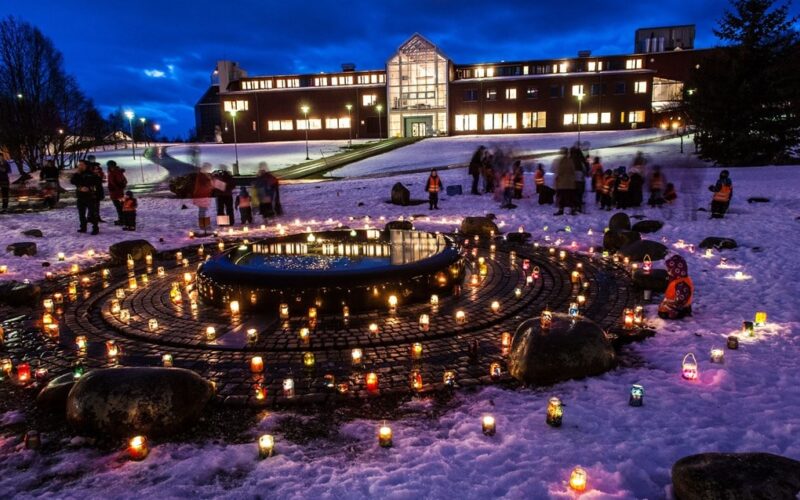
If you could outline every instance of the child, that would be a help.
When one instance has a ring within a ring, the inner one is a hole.
[[[630,179],[625,171],[625,167],[621,167],[619,170],[619,176],[615,191],[615,196],[618,210],[627,208],[629,204]]]
[[[664,177],[661,171],[661,167],[656,164],[649,180],[649,186],[650,196],[647,204],[653,207],[663,205],[665,201],[662,193],[664,188]]]
[[[506,171],[501,178],[501,186],[503,197],[501,208],[512,208],[512,198],[514,193],[514,189],[513,185],[514,181],[514,173]]]
[[[667,183],[665,191],[663,195],[664,201],[668,204],[672,204],[677,198],[677,194],[673,183]]]
[[[604,178],[604,172],[600,157],[596,156],[591,166],[590,172],[591,184],[591,191],[596,193],[596,203],[600,204],[602,200],[602,186]]]
[[[441,180],[438,176],[437,172],[434,168],[431,172],[426,184],[426,190],[429,195],[429,210],[439,209],[438,204],[438,195],[442,188],[442,184]]]
[[[714,193],[711,205],[712,218],[723,218],[729,206],[732,195],[732,183],[730,179],[728,170],[722,170],[718,179],[715,185],[709,186],[709,190]]]
[[[600,199],[601,209],[608,211],[612,209],[614,193],[614,187],[616,179],[611,169],[607,169],[604,174],[598,191],[601,197]]]
[[[122,204],[123,222],[122,220],[123,230],[130,231],[135,231],[136,227],[136,210],[138,206],[138,202],[131,191],[126,191]]]
[[[691,278],[688,277],[688,267],[686,261],[681,257],[676,255],[665,261],[669,278],[669,282],[665,294],[664,298],[658,308],[658,316],[664,319],[680,319],[686,316],[692,316],[692,304],[694,287]]]
[[[520,160],[516,160],[513,166],[513,174],[514,190],[513,199],[521,199],[523,194],[524,186],[524,172]]]
[[[239,193],[235,199],[235,206],[239,211],[242,224],[252,224],[253,221],[252,216],[252,200],[246,186],[242,186]]]

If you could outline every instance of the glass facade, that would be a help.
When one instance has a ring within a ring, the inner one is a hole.
[[[388,133],[390,137],[403,137],[421,135],[443,135],[448,133],[447,124],[449,61],[434,45],[420,35],[414,35],[398,49],[397,53],[387,62],[387,85]]]

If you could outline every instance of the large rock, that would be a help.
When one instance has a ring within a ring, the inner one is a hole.
[[[44,236],[42,231],[38,229],[29,229],[31,230],[26,230],[22,232],[23,235],[32,237],[41,238]]]
[[[461,233],[468,235],[476,235],[484,237],[491,237],[492,234],[497,235],[499,234],[499,230],[496,224],[487,217],[465,217],[461,224]]]
[[[649,273],[645,273],[640,268],[633,273],[632,280],[635,287],[646,290],[650,290],[657,293],[663,293],[666,289],[669,282],[669,279],[667,271],[663,269],[652,269]]]
[[[539,317],[524,321],[518,328],[514,336],[508,361],[509,371],[512,376],[523,383],[534,385],[547,385],[566,380],[601,374],[613,368],[616,362],[615,353],[610,341],[601,327],[592,321],[581,316],[574,318],[564,314],[553,314],[552,324],[549,330],[542,331]]]
[[[47,411],[64,414],[67,400],[69,394],[76,381],[72,373],[67,373],[51,380],[40,392],[37,397],[37,406]]]
[[[734,249],[738,246],[736,241],[730,238],[718,237],[707,237],[700,243],[699,247],[705,249],[711,248],[719,250],[724,249]]]
[[[11,252],[16,256],[35,256],[37,253],[37,247],[36,243],[32,242],[16,242],[8,245],[6,251]]]
[[[605,232],[603,239],[603,245],[604,249],[609,251],[614,252],[626,245],[640,240],[641,236],[638,232],[625,230],[610,230]]]
[[[385,231],[394,230],[406,230],[408,231],[413,230],[413,225],[411,221],[407,221],[405,220],[401,221],[397,220],[398,221],[392,221],[388,222],[385,226]]]
[[[39,299],[41,295],[41,288],[37,285],[30,283],[19,282],[14,280],[7,282],[0,282],[0,301],[12,306],[19,307],[29,306],[34,307],[39,305]]]
[[[622,212],[618,212],[611,216],[609,220],[608,227],[610,231],[631,230],[631,222],[629,217],[626,213]]]
[[[656,232],[662,228],[664,224],[663,222],[656,220],[642,220],[634,224],[631,229],[640,233],[652,233]]]
[[[800,462],[787,458],[767,453],[704,453],[681,458],[672,468],[673,495],[679,500],[756,499],[796,499],[800,491]]]
[[[111,245],[109,251],[113,265],[120,265],[125,263],[128,255],[131,255],[136,262],[140,263],[145,260],[145,256],[149,254],[155,257],[156,253],[156,249],[146,240],[142,239],[138,239],[119,242]]]
[[[410,191],[402,183],[398,182],[392,186],[391,193],[391,203],[397,205],[405,206],[409,205],[410,201]]]
[[[650,240],[640,240],[628,244],[622,247],[619,251],[620,254],[629,258],[631,261],[642,262],[647,254],[651,260],[659,260],[664,258],[669,253],[669,249],[666,246],[659,242]]]
[[[213,385],[194,372],[180,368],[130,367],[94,370],[80,378],[69,394],[67,401],[67,420],[79,431],[85,433],[118,436],[128,436],[136,434],[155,435],[167,435],[183,430],[194,422],[214,393]]]

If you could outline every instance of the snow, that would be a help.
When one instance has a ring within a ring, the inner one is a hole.
[[[264,495],[286,498],[575,498],[566,485],[572,468],[579,464],[589,473],[588,488],[581,498],[662,498],[670,496],[670,467],[684,455],[712,451],[767,451],[800,460],[800,386],[797,382],[797,360],[800,355],[800,289],[797,285],[800,211],[796,166],[730,169],[735,191],[731,210],[724,220],[713,220],[695,208],[708,205],[711,195],[706,189],[720,171],[678,154],[678,140],[668,142],[598,151],[611,164],[630,164],[634,151],[641,150],[663,166],[668,181],[677,183],[679,199],[672,208],[628,210],[666,223],[662,230],[646,238],[661,239],[674,251],[686,257],[697,290],[692,318],[671,322],[655,319],[655,304],[646,309],[658,332],[654,338],[626,347],[622,366],[602,376],[536,389],[484,388],[475,393],[461,392],[441,416],[428,417],[434,403],[426,399],[411,401],[402,411],[406,417],[388,422],[394,430],[394,448],[378,448],[376,434],[381,421],[356,420],[341,424],[335,437],[294,444],[277,432],[277,423],[286,413],[268,413],[252,431],[252,442],[231,444],[214,442],[156,443],[147,461],[127,462],[120,452],[101,452],[81,440],[62,443],[62,450],[44,456],[24,449],[18,436],[0,435],[0,496],[22,498],[45,496],[128,498],[139,497],[253,497]],[[259,234],[275,234],[277,221],[294,229],[333,227],[337,222],[362,227],[368,214],[373,224],[417,213],[416,227],[450,231],[463,216],[495,213],[506,232],[522,226],[540,240],[576,241],[580,249],[600,245],[609,214],[590,206],[588,215],[554,218],[551,206],[539,207],[527,192],[518,209],[506,212],[490,196],[441,196],[441,211],[429,212],[425,205],[403,208],[386,203],[393,182],[407,183],[413,197],[423,198],[424,173],[403,176],[284,186],[285,215]],[[41,278],[43,259],[63,270],[73,261],[85,265],[95,260],[85,254],[89,247],[102,251],[119,239],[145,237],[162,249],[188,244],[186,233],[196,222],[196,209],[180,210],[181,200],[144,196],[140,201],[141,231],[129,234],[106,224],[98,237],[77,235],[75,208],[52,212],[1,217],[0,247],[21,239],[20,230],[38,227],[45,232],[37,258],[0,257],[10,273],[0,278]],[[725,350],[725,364],[711,364],[708,356],[758,310],[768,311],[769,323],[752,338],[742,338],[739,350]],[[688,250],[707,236],[732,237],[740,248],[706,255]],[[555,430],[544,423],[547,398],[558,395],[565,404],[564,427]],[[278,456],[257,461],[256,437],[263,432],[275,433]],[[695,383],[680,378],[681,359],[690,351],[698,357],[700,377]],[[628,406],[628,390],[634,382],[645,386],[645,405],[639,409]],[[489,412],[497,419],[497,436],[482,436],[479,419]],[[468,184],[465,169],[442,171],[443,184]],[[437,162],[451,154],[415,159],[406,151],[404,162]],[[751,278],[743,281],[729,279],[735,266]],[[750,196],[769,196],[771,203],[747,204]],[[58,250],[68,253],[67,263],[54,263]],[[103,217],[112,220],[112,210],[106,201]],[[730,269],[718,267],[723,255]],[[17,419],[12,415],[0,417],[0,422]]]

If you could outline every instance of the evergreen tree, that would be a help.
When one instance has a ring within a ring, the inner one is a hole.
[[[789,4],[776,5],[775,0],[732,0],[732,9],[726,12],[714,33],[725,44],[695,69],[686,87],[686,112],[697,128],[697,142],[701,157],[722,164],[748,165],[789,162],[800,141],[800,49],[797,32],[793,26],[797,19],[788,17]]]

